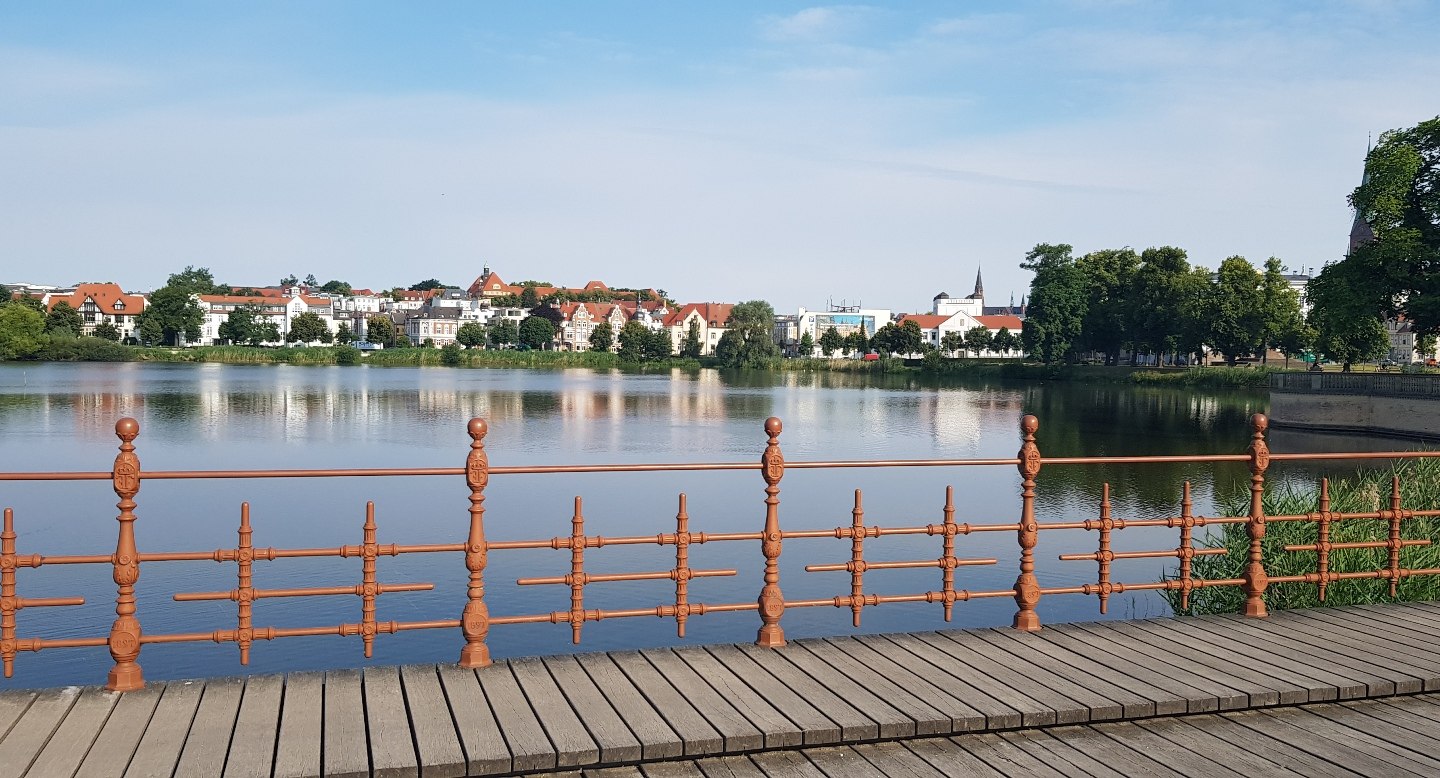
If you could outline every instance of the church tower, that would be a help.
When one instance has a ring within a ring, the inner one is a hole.
[[[1349,242],[1347,256],[1354,253],[1359,247],[1374,241],[1375,237],[1372,229],[1362,212],[1357,207],[1349,236]],[[1367,141],[1366,163],[1362,176],[1361,187],[1369,182],[1368,159],[1371,149]]]
[[[977,274],[974,291],[969,297],[969,299],[979,300],[983,300],[984,295],[981,271],[977,265]]]

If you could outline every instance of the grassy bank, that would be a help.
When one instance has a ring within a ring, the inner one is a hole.
[[[1388,469],[1359,472],[1352,476],[1330,480],[1331,512],[1369,512],[1388,506],[1392,477],[1400,476],[1403,505],[1411,510],[1440,510],[1440,459],[1405,460]],[[1284,545],[1310,545],[1318,541],[1318,524],[1310,521],[1267,523],[1261,559],[1270,578],[1316,572],[1316,552],[1284,552]],[[1440,576],[1426,575],[1401,579],[1396,597],[1390,597],[1388,580],[1378,579],[1336,581],[1328,586],[1325,605],[1367,604],[1440,598]],[[1204,543],[1213,548],[1226,548],[1225,556],[1196,557],[1193,564],[1193,576],[1202,579],[1242,578],[1248,560],[1249,540],[1245,525],[1235,523],[1208,534]],[[1433,540],[1433,545],[1403,549],[1400,564],[1406,568],[1440,568],[1440,518],[1414,518],[1402,523],[1402,538]],[[1243,610],[1244,595],[1240,587],[1219,587],[1192,591],[1189,609],[1181,609],[1178,592],[1165,593],[1177,613],[1188,614],[1238,613]],[[1264,497],[1266,515],[1296,515],[1318,510],[1319,486],[1309,489],[1274,489]],[[1272,610],[1321,606],[1316,584],[1281,583],[1268,586],[1264,601]],[[1330,554],[1330,570],[1339,572],[1383,569],[1388,563],[1387,549],[1333,549]],[[1388,537],[1388,522],[1377,520],[1350,520],[1331,523],[1331,543],[1385,541]],[[1220,503],[1227,515],[1247,515],[1250,494],[1242,489]]]

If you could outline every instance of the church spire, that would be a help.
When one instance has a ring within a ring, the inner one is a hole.
[[[1374,241],[1375,237],[1373,230],[1362,212],[1357,207],[1349,236],[1349,243],[1347,255],[1352,254],[1361,246]],[[1361,187],[1369,182],[1368,158],[1372,149],[1369,138],[1367,136],[1367,147],[1366,162],[1362,175]]]
[[[981,272],[980,268],[977,265],[977,275],[972,299],[983,299],[984,293]]]

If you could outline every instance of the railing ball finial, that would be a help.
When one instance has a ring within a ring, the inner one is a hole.
[[[488,424],[483,418],[475,417],[470,420],[467,426],[467,430],[470,437],[475,441],[480,441],[488,434]]]
[[[115,433],[120,440],[126,443],[132,443],[138,435],[140,427],[136,419],[129,417],[124,417],[116,421],[115,428]]]
[[[1021,425],[1023,433],[1027,436],[1033,436],[1038,430],[1039,423],[1036,416],[1027,414],[1022,419]]]
[[[764,424],[765,431],[772,440],[771,442],[781,434],[783,427],[781,420],[777,417],[772,416],[767,419]]]
[[[1251,425],[1255,435],[1262,435],[1268,430],[1268,417],[1262,413],[1255,413],[1251,418]]]

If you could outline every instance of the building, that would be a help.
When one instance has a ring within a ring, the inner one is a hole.
[[[229,320],[229,315],[239,308],[248,306],[256,310],[257,320],[273,322],[282,342],[289,325],[291,298],[241,295],[195,295],[204,316],[201,329],[201,336],[197,344],[218,344],[223,342],[219,332],[220,326]]]
[[[679,353],[693,321],[698,329],[702,355],[713,355],[721,337],[726,330],[733,304],[708,302],[710,303],[690,303],[683,306],[663,319],[663,325],[670,333],[673,352]]]
[[[47,293],[42,299],[47,309],[52,309],[62,300],[79,312],[82,324],[82,335],[93,335],[96,327],[103,322],[109,322],[119,331],[121,342],[135,338],[138,317],[148,304],[145,296],[125,294],[119,285],[111,283],[79,284],[72,293],[55,292]]]

